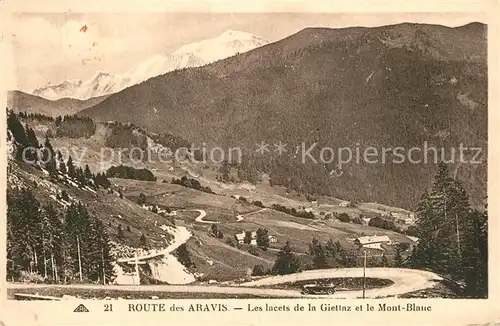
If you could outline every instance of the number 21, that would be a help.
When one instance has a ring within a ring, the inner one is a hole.
[[[111,312],[113,311],[112,304],[105,304],[104,307],[105,308],[104,311],[107,312]]]

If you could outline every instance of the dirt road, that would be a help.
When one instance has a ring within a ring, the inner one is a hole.
[[[61,287],[89,289],[140,291],[186,292],[195,293],[214,293],[247,294],[266,297],[317,297],[340,298],[360,298],[363,291],[347,291],[337,292],[331,295],[303,295],[297,290],[264,289],[257,286],[281,284],[294,281],[326,278],[355,277],[362,277],[363,273],[363,268],[347,268],[345,269],[334,269],[307,271],[301,273],[279,276],[268,277],[236,286],[215,286],[193,285],[92,285],[56,285],[34,284],[8,284],[8,288],[14,288]],[[389,279],[393,281],[393,285],[383,288],[366,290],[366,298],[375,298],[379,297],[394,296],[431,287],[442,278],[433,273],[420,270],[389,268],[368,268],[366,271],[366,277]]]
[[[398,268],[366,268],[366,277],[371,278],[391,279],[395,284],[382,288],[366,290],[365,294],[367,298],[372,298],[390,296],[411,292],[432,287],[436,282],[443,279],[436,274],[431,272],[421,270]],[[240,286],[249,287],[255,287],[280,284],[290,282],[328,278],[363,277],[363,268],[343,268],[340,269],[312,270],[294,274],[279,276],[268,277],[258,280],[241,284]],[[355,298],[360,296],[361,291],[342,291],[332,295],[333,297],[342,298]]]

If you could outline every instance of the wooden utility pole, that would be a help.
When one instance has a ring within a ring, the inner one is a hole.
[[[135,265],[135,269],[138,282],[137,285],[140,285],[140,277],[139,268],[139,264],[146,264],[148,263],[139,261],[137,254],[137,252],[136,251],[134,261],[130,262],[129,260],[128,264],[133,264]],[[134,282],[135,284],[135,281]]]
[[[83,283],[82,270],[81,258],[80,247],[79,239],[78,235],[76,236],[77,240],[78,257],[79,263],[79,271],[80,281],[82,281]]]
[[[455,214],[456,229],[457,239],[458,252],[460,259],[462,255],[461,254],[460,236],[459,223],[458,218],[458,214]]]
[[[104,253],[104,248],[101,249],[102,264],[103,280],[103,284],[106,284],[105,268]]]
[[[365,250],[364,252],[364,256],[363,273],[363,300],[365,297],[366,280],[366,269],[367,255]]]

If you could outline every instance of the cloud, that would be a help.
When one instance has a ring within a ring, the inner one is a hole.
[[[19,75],[20,88],[27,90],[38,87],[51,80],[54,84],[66,79],[85,78],[85,76],[105,67],[111,58],[116,58],[118,53],[124,48],[124,39],[116,35],[109,34],[104,36],[98,23],[81,20],[57,21],[52,21],[39,17],[30,17],[16,20],[13,25],[11,34],[16,68]],[[83,25],[88,27],[85,32],[81,30]]]

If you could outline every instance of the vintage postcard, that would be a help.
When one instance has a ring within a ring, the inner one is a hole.
[[[229,325],[500,325],[498,281],[498,177],[495,165],[498,160],[498,41],[498,1],[420,3],[324,1],[296,2],[82,2],[2,2],[2,99],[5,104],[2,141],[1,296],[0,325]]]

